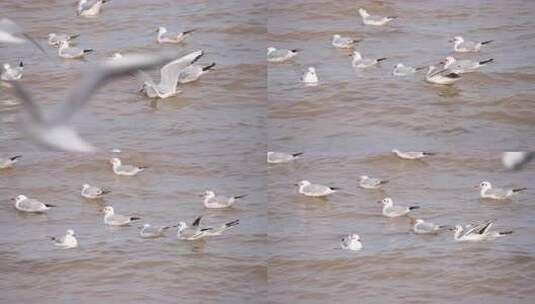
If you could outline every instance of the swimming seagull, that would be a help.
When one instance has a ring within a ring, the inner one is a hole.
[[[336,192],[336,191],[340,189],[336,187],[332,187],[319,184],[313,184],[306,180],[301,180],[296,186],[300,187],[299,188],[298,192],[306,196],[313,197],[323,197],[331,194]]]
[[[51,240],[54,241],[54,245],[65,249],[74,248],[78,247],[78,242],[72,229],[69,229],[66,231],[66,235],[59,237],[51,237]]]
[[[71,46],[69,42],[67,41],[61,41],[58,51],[58,55],[63,58],[68,59],[80,59],[84,57],[87,54],[94,51],[93,49],[82,49],[75,47]]]
[[[489,63],[493,62],[493,59],[483,60],[484,61],[461,60],[457,60],[452,56],[448,56],[440,63],[444,64],[443,68],[451,70],[454,73],[459,74],[473,72],[477,71],[481,67]]]
[[[334,47],[341,48],[351,48],[357,43],[361,41],[362,40],[357,40],[350,37],[342,37],[341,35],[335,34],[332,38],[332,44]]]
[[[448,69],[443,69],[439,70],[434,66],[429,66],[429,69],[426,75],[426,81],[430,83],[444,85],[450,85],[459,80],[461,77],[459,74],[455,73]]]
[[[425,69],[425,67],[419,67],[413,68],[415,67],[406,66],[402,63],[398,63],[394,68],[393,72],[391,73],[395,76],[407,76],[415,73],[420,70]]]
[[[509,188],[505,189],[501,188],[493,188],[490,182],[484,181],[475,187],[480,190],[480,197],[485,198],[499,200],[503,200],[508,199],[517,193],[521,191],[527,190],[527,188]]]
[[[508,169],[513,169],[515,170],[520,169],[526,164],[532,160],[535,156],[535,152],[504,152],[502,156],[502,165]]]
[[[454,50],[457,52],[479,52],[482,46],[490,43],[494,41],[490,40],[481,42],[465,41],[463,37],[459,36],[455,36],[452,40],[449,41],[454,43]]]
[[[349,234],[341,239],[341,248],[344,249],[355,251],[360,251],[363,247],[363,246],[360,240],[360,236],[357,234]]]
[[[0,43],[17,44],[22,44],[29,40],[33,44],[49,59],[51,59],[48,54],[40,44],[24,31],[21,27],[11,20],[3,17],[0,21]]]
[[[357,51],[353,51],[352,60],[352,66],[358,68],[367,68],[373,66],[374,66],[380,62],[386,60],[387,58],[385,57],[376,59],[362,58],[361,54]]]
[[[4,81],[10,81],[19,80],[22,78],[23,74],[24,65],[22,61],[20,61],[19,65],[16,67],[12,67],[7,63],[3,64],[3,69],[1,73],[0,79]]]
[[[15,208],[20,211],[24,212],[33,213],[42,213],[48,210],[52,207],[57,207],[54,205],[50,204],[46,204],[34,199],[29,198],[24,195],[18,195],[17,197],[12,200],[15,200]]]
[[[206,208],[213,209],[218,209],[231,207],[236,201],[237,200],[241,198],[248,196],[246,195],[241,195],[228,197],[222,196],[216,196],[216,195],[213,191],[207,190],[200,196],[204,198],[204,205]]]
[[[201,217],[199,217],[192,223],[191,227],[184,222],[180,222],[178,225],[178,230],[177,235],[178,239],[183,240],[198,240],[204,238],[204,237],[221,235],[222,233],[230,228],[239,224],[239,219],[223,224],[217,227],[211,227],[201,228],[200,223]]]
[[[287,163],[297,159],[303,154],[302,152],[290,154],[281,152],[277,152],[269,151],[271,152],[267,152],[267,163],[274,164]]]
[[[138,217],[133,217],[116,214],[114,213],[114,209],[110,206],[105,206],[103,210],[105,215],[104,216],[104,222],[106,225],[113,226],[123,226],[128,225],[133,221],[142,219]]]
[[[29,119],[25,120],[23,125],[32,137],[39,143],[51,149],[63,151],[76,152],[92,152],[96,150],[93,146],[82,139],[78,133],[69,122],[74,114],[80,110],[87,102],[93,93],[97,91],[103,85],[120,76],[127,75],[131,72],[143,68],[148,68],[165,62],[177,55],[175,54],[161,55],[130,55],[126,56],[121,60],[107,60],[100,64],[94,65],[86,70],[78,83],[72,86],[71,92],[68,96],[67,101],[60,106],[57,114],[49,117],[46,121],[38,106],[43,102],[34,100],[30,94],[23,85],[17,82],[9,82],[14,86],[16,95],[23,101],[24,111],[29,115]]]
[[[411,152],[413,151],[407,152],[403,152],[397,149],[393,149],[392,152],[400,158],[403,159],[411,160],[420,159],[430,156],[436,155],[436,153],[426,152]]]
[[[107,0],[80,0],[78,4],[77,11],[77,15],[82,16],[96,16],[100,14],[101,8],[103,4],[107,2]]]
[[[397,206],[399,205],[394,206],[393,200],[391,198],[387,197],[382,200],[377,202],[383,204],[382,214],[387,217],[391,218],[403,216],[407,215],[410,211],[420,208],[419,206],[412,206],[408,207],[402,206]]]
[[[81,35],[78,34],[72,35],[60,33],[49,33],[48,36],[48,44],[51,46],[58,48],[63,41],[66,41],[70,43],[73,39],[75,39]]]
[[[277,49],[274,47],[268,47],[267,52],[267,60],[268,62],[277,63],[286,61],[292,58],[297,55],[300,50],[298,49],[294,49],[290,50],[286,49]]]
[[[388,180],[383,180],[376,178],[371,177],[365,175],[361,176],[360,175],[359,185],[361,188],[368,189],[377,189],[381,188],[381,186],[389,182]]]
[[[82,186],[81,195],[82,197],[90,199],[98,199],[102,197],[102,196],[111,192],[111,190],[107,189],[102,189],[98,187],[92,186],[88,184],[83,184]]]
[[[15,165],[22,156],[23,155],[17,155],[7,158],[0,158],[0,169],[4,169],[11,168]]]
[[[490,230],[495,220],[491,220],[483,223],[470,228],[464,228],[460,225],[456,225],[454,232],[454,239],[457,241],[475,241],[492,240],[505,235],[512,234],[514,231],[507,231],[503,232],[491,231]]]
[[[196,51],[179,58],[173,60],[162,67],[160,71],[160,81],[157,85],[152,78],[146,73],[141,70],[137,72],[137,76],[143,84],[141,91],[145,93],[150,98],[160,98],[162,99],[170,97],[180,92],[177,87],[181,71],[197,61],[204,55],[204,51]]]
[[[123,165],[121,160],[118,158],[113,158],[109,161],[112,165],[113,172],[117,175],[128,176],[134,176],[143,171],[143,170],[148,167],[142,166]]]
[[[306,84],[317,84],[318,82],[318,77],[316,73],[316,71],[314,67],[308,67],[308,68],[307,72],[305,72],[301,79],[302,82]]]
[[[422,219],[416,219],[414,222],[413,228],[412,229],[414,233],[419,234],[436,234],[446,229],[450,229],[450,226],[446,225],[439,225],[429,222],[427,222]]]
[[[147,223],[142,226],[137,228],[140,229],[139,234],[141,238],[158,238],[164,236],[165,231],[171,228],[175,228],[179,226],[178,225],[170,226],[151,226],[151,225]]]
[[[195,31],[194,29],[176,33],[170,33],[165,27],[161,26],[160,26],[157,31],[158,32],[157,39],[158,43],[162,44],[163,43],[170,43],[175,44],[180,43],[193,32]]]
[[[178,81],[181,84],[192,82],[197,80],[203,75],[212,69],[216,64],[215,61],[214,63],[204,66],[198,64],[194,64],[190,65],[182,70],[179,74]]]
[[[371,15],[363,8],[359,8],[358,12],[362,18],[363,23],[366,25],[382,26],[388,23],[394,19],[398,17],[396,16],[390,16],[386,17]]]

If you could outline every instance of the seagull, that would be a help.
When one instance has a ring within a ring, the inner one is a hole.
[[[289,50],[287,49],[277,49],[274,47],[268,47],[267,52],[267,61],[270,62],[275,63],[287,61],[297,55],[300,50],[298,49]]]
[[[82,186],[81,195],[82,197],[90,199],[97,199],[102,198],[102,196],[111,192],[111,190],[107,189],[102,189],[98,187],[92,186],[88,184],[83,184]]]
[[[77,15],[82,16],[87,16],[85,17],[92,16],[96,16],[100,14],[100,11],[103,4],[107,2],[107,0],[80,0],[78,4],[77,13]]]
[[[415,221],[412,229],[414,233],[419,234],[436,234],[445,229],[451,228],[449,227],[451,226],[443,225],[437,225],[433,223],[424,221],[423,219],[416,219]]]
[[[463,37],[459,36],[455,36],[452,40],[449,41],[454,43],[454,50],[457,52],[479,52],[483,45],[489,44],[490,43],[494,41],[492,40],[491,40],[480,42],[465,41]]]
[[[58,48],[63,41],[66,41],[70,43],[73,39],[75,39],[81,35],[78,34],[72,35],[60,33],[49,33],[48,36],[48,44],[51,46]]]
[[[323,197],[331,194],[336,192],[336,191],[340,189],[336,187],[331,187],[319,184],[311,184],[310,182],[306,180],[301,180],[296,186],[300,187],[299,188],[298,192],[306,196],[313,197]]]
[[[63,58],[68,59],[80,59],[84,57],[87,54],[94,51],[93,49],[80,49],[76,47],[72,47],[68,41],[61,41],[60,44],[58,51],[58,55]]]
[[[349,234],[341,239],[341,248],[344,249],[355,251],[360,251],[363,247],[363,246],[360,240],[360,236],[357,234]]]
[[[78,247],[78,242],[72,229],[69,229],[66,231],[66,235],[59,237],[51,237],[51,240],[54,241],[54,245],[65,249],[74,248]]]
[[[211,70],[216,64],[215,62],[211,64],[204,66],[196,64],[189,65],[189,66],[180,71],[178,78],[178,83],[183,84],[191,82],[198,80],[201,76]]]
[[[406,66],[402,63],[398,63],[394,68],[393,72],[391,73],[395,76],[407,76],[415,73],[420,70],[424,69],[426,67],[419,67],[413,68],[415,67]]]
[[[334,47],[341,48],[351,48],[357,43],[361,41],[362,40],[357,40],[350,37],[342,37],[341,35],[335,34],[332,38],[332,44]]]
[[[217,227],[199,228],[201,217],[198,217],[192,224],[190,228],[185,222],[180,222],[178,225],[178,230],[177,235],[178,239],[183,240],[198,240],[204,238],[204,237],[221,235],[222,233],[230,228],[239,224],[239,219],[223,224]]]
[[[503,232],[491,231],[490,230],[495,220],[491,220],[483,223],[470,228],[464,228],[460,225],[455,225],[454,236],[455,241],[475,241],[492,240],[505,235],[512,234],[514,231],[507,231]]]
[[[352,60],[352,66],[358,68],[367,68],[373,66],[374,66],[380,62],[385,60],[387,59],[386,57],[382,58],[374,59],[362,58],[361,54],[357,51],[353,51]]]
[[[110,206],[105,206],[103,210],[105,215],[104,216],[104,222],[106,225],[113,226],[123,226],[128,225],[133,221],[142,219],[138,217],[132,217],[116,214],[114,212],[114,208]]]
[[[504,152],[502,156],[502,163],[505,168],[509,169],[513,169],[515,170],[520,169],[526,164],[532,160],[535,156],[535,152]]]
[[[450,70],[446,69],[439,70],[434,66],[429,66],[429,69],[426,75],[426,81],[430,83],[444,85],[450,85],[459,80],[461,77],[459,74],[455,73]]]
[[[308,68],[307,72],[305,72],[301,79],[302,82],[306,84],[317,84],[318,82],[318,77],[316,73],[316,71],[314,67],[308,67]]]
[[[360,176],[359,185],[361,188],[368,189],[377,189],[381,188],[381,186],[389,182],[388,180],[382,180],[364,175]]]
[[[142,81],[143,85],[141,91],[145,93],[150,98],[160,98],[162,99],[170,97],[180,92],[177,89],[178,82],[181,71],[197,61],[204,55],[204,51],[196,51],[174,60],[163,66],[160,71],[160,83],[156,84],[152,78],[149,75],[142,71],[138,71],[138,78]]]
[[[212,191],[207,190],[200,196],[204,198],[204,205],[206,208],[213,209],[218,209],[231,207],[235,202],[235,201],[239,199],[248,196],[246,195],[241,195],[229,197],[221,196],[216,196],[214,192]]]
[[[164,234],[167,229],[174,228],[178,227],[178,225],[170,226],[154,226],[154,227],[147,223],[142,226],[137,228],[139,228],[140,229],[139,234],[141,238],[158,238],[164,236]]]
[[[382,26],[388,23],[394,19],[398,17],[396,16],[390,16],[386,17],[370,15],[364,8],[359,8],[358,12],[362,18],[363,23],[366,25]]]
[[[26,42],[26,41],[30,41],[35,46],[49,59],[51,59],[48,54],[40,44],[24,31],[21,27],[11,20],[3,17],[0,21],[0,43],[15,44],[22,44]]]
[[[109,161],[112,165],[113,172],[117,175],[128,176],[134,176],[143,171],[143,170],[148,167],[142,166],[138,167],[138,166],[127,165],[123,165],[121,160],[118,158],[113,158]]]
[[[443,68],[451,70],[454,73],[459,74],[473,72],[477,71],[481,67],[489,63],[493,62],[493,59],[483,60],[484,61],[461,60],[457,61],[453,56],[448,56],[440,63],[444,64]]]
[[[42,213],[48,210],[52,207],[57,207],[54,205],[50,204],[46,204],[34,199],[29,198],[24,195],[18,195],[15,199],[14,197],[15,203],[15,208],[20,211],[24,212],[33,213]]]
[[[412,160],[421,159],[430,156],[436,155],[436,153],[426,152],[403,152],[397,149],[393,149],[392,152],[400,158],[403,159]]]
[[[394,206],[393,200],[391,198],[387,197],[380,201],[377,202],[381,204],[382,202],[383,206],[382,214],[387,217],[391,218],[403,216],[407,215],[410,211],[416,209],[421,208],[418,206],[412,206],[408,207],[402,206]]]
[[[121,60],[107,60],[100,64],[95,65],[86,70],[78,83],[72,86],[71,92],[68,96],[67,101],[61,105],[57,114],[53,116],[47,116],[51,119],[46,120],[44,115],[40,111],[39,106],[43,101],[34,99],[22,84],[15,82],[10,82],[13,86],[17,95],[23,102],[25,112],[29,115],[29,119],[24,121],[24,126],[32,137],[39,143],[51,149],[56,150],[70,152],[93,152],[97,149],[82,139],[78,133],[69,122],[73,115],[81,109],[87,102],[93,93],[111,80],[120,76],[127,75],[131,72],[143,68],[148,68],[165,62],[176,56],[176,53],[169,55],[132,55],[126,56]]]
[[[1,73],[1,80],[6,81],[10,81],[19,80],[22,78],[23,74],[24,65],[22,61],[21,60],[18,66],[19,67],[12,67],[7,63],[3,64],[3,70]]]
[[[163,43],[169,43],[176,44],[180,43],[191,33],[196,30],[189,30],[177,33],[170,33],[165,27],[161,26],[160,26],[157,31],[158,32],[157,39],[158,43],[162,44]]]
[[[123,55],[121,53],[117,52],[113,53],[113,54],[111,58],[115,60],[120,59],[124,58],[123,57]]]
[[[272,152],[267,152],[267,163],[274,164],[287,163],[297,159],[303,154],[302,152],[290,154],[281,152],[274,152],[270,151]]]
[[[5,169],[12,168],[18,161],[22,156],[23,155],[17,155],[7,158],[0,158],[0,169]]]
[[[504,200],[508,199],[517,193],[521,191],[527,190],[527,188],[510,188],[506,189],[498,188],[493,188],[490,182],[484,181],[475,187],[480,190],[480,197],[485,198],[499,200]]]

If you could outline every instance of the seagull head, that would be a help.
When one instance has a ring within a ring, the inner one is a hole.
[[[145,229],[151,227],[151,225],[147,223],[146,223],[144,224],[143,225],[143,229]]]
[[[378,201],[378,203],[380,203],[386,206],[391,205],[393,205],[393,200],[391,198],[387,197],[382,200]]]
[[[439,63],[444,65],[444,68],[447,68],[457,60],[452,56],[449,56],[444,59],[444,60]]]
[[[201,195],[201,197],[206,198],[211,198],[215,197],[215,193],[212,191],[208,190],[204,192]]]
[[[160,25],[156,31],[157,32],[159,33],[157,34],[162,34],[167,32],[167,29],[165,27],[161,26]]]
[[[185,222],[181,221],[177,226],[178,230],[178,232],[180,232],[186,229],[187,228],[187,224]]]
[[[399,63],[395,65],[395,68],[400,68],[404,67],[404,64],[403,63]]]
[[[398,149],[392,149],[392,153],[396,153],[396,154],[400,152]]]
[[[70,229],[66,230],[66,235],[69,236],[75,236],[75,234],[74,230]]]
[[[314,67],[308,67],[308,72],[312,74],[316,74],[316,71]]]
[[[121,161],[119,158],[112,158],[110,161],[110,163],[114,166],[120,166],[122,162]]]
[[[354,61],[358,61],[362,59],[362,57],[360,53],[361,52],[359,52],[355,50],[355,52],[354,50],[352,54],[353,60]]]
[[[114,214],[114,210],[113,207],[109,206],[105,206],[107,207],[104,207],[103,211],[105,215],[112,215]]]
[[[335,34],[334,36],[333,34],[333,39],[337,39],[341,38],[341,35],[337,34]]]
[[[491,189],[492,187],[491,183],[487,181],[485,181],[481,182],[478,186],[475,187],[482,190],[484,190]]]
[[[359,8],[358,13],[359,11],[359,13],[362,17],[366,17],[370,16],[368,12],[363,8]]]
[[[311,183],[310,182],[306,180],[304,180],[300,181],[297,185],[300,187],[303,187],[311,185]]]
[[[274,47],[268,47],[267,50],[268,53],[275,51],[277,49]]]
[[[451,40],[449,41],[451,42],[455,42],[453,43],[458,44],[464,42],[464,38],[460,36],[456,36]]]
[[[62,49],[68,47],[69,47],[70,44],[69,43],[67,40],[61,40],[60,43],[60,49]]]
[[[86,190],[90,188],[90,185],[88,184],[83,184],[82,187],[83,190]]]
[[[360,236],[358,234],[354,233],[355,234],[350,234],[350,237],[351,241],[358,241],[360,240]]]
[[[6,63],[4,63],[3,66],[4,70],[6,70],[6,71],[10,69],[11,69],[11,68],[10,64]]]
[[[56,37],[58,35],[55,33],[49,33],[48,35],[49,39],[52,38]]]
[[[123,58],[123,55],[121,53],[117,52],[113,54],[112,59],[119,59]]]
[[[369,177],[365,175],[363,175],[359,177],[361,182],[362,181],[363,181],[368,179]]]
[[[416,218],[415,223],[418,224],[424,223],[424,220],[422,219],[417,219]]]
[[[19,196],[15,197],[15,200],[17,203],[24,200],[29,199],[24,195],[17,195]]]

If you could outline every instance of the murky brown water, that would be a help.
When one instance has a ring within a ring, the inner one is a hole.
[[[479,200],[473,186],[485,178],[497,185],[535,188],[534,165],[513,173],[502,170],[498,155],[505,150],[534,150],[535,131],[535,52],[535,1],[360,1],[373,13],[400,17],[385,28],[364,27],[357,18],[355,1],[336,1],[326,6],[324,1],[142,1],[112,0],[98,19],[76,18],[72,1],[12,1],[1,1],[0,12],[18,21],[35,37],[44,37],[50,32],[80,32],[79,45],[97,50],[86,60],[95,61],[116,51],[154,51],[162,49],[206,50],[204,62],[218,62],[216,71],[185,87],[180,95],[155,104],[135,93],[138,84],[129,77],[105,87],[75,121],[85,139],[106,150],[117,146],[126,162],[151,166],[134,179],[113,176],[108,160],[112,153],[84,155],[42,152],[18,129],[17,117],[20,107],[6,88],[0,90],[0,155],[21,153],[25,156],[15,169],[0,171],[0,226],[5,230],[0,242],[0,302],[85,303],[127,301],[135,303],[490,303],[532,303],[535,298],[535,195],[532,189],[517,196],[512,202],[496,203]],[[451,88],[443,88],[424,83],[421,75],[395,79],[390,72],[397,62],[419,65],[434,62],[450,54],[448,39],[459,33],[471,39],[496,40],[476,56],[463,54],[462,58],[493,58],[497,62],[483,68],[482,73],[467,75]],[[408,219],[387,220],[375,202],[387,195],[404,204],[419,203],[415,216],[446,224],[464,223],[497,217],[496,229],[515,230],[514,235],[491,242],[456,243],[449,232],[432,238],[410,234]],[[118,213],[141,215],[145,223],[166,224],[204,214],[207,224],[240,218],[239,227],[206,242],[180,242],[171,231],[165,239],[140,240],[136,228],[105,229],[99,209],[111,203]],[[46,110],[62,102],[70,82],[87,63],[82,61],[64,61],[59,68],[43,61],[42,55],[29,47],[0,46],[0,62],[25,61],[24,83],[37,95]],[[380,67],[355,74],[348,53],[330,47],[330,37],[337,33],[365,39],[357,48],[366,56],[389,57]],[[17,213],[7,199],[21,193],[60,205],[47,215],[30,216]],[[231,210],[204,210],[197,194],[209,187],[225,194],[249,194]],[[299,197],[293,184],[302,179],[342,187],[346,193],[335,194],[325,201]],[[199,29],[184,46],[157,46],[154,31],[159,24],[178,29],[195,28]],[[265,64],[265,47],[269,45],[305,50],[290,63]],[[84,182],[110,186],[114,192],[102,203],[89,202],[79,197],[79,187]],[[439,155],[425,162],[402,162],[388,153],[393,148],[438,151]],[[265,166],[265,150],[306,152],[302,159],[290,165]],[[58,251],[45,236],[62,233],[72,227],[79,236],[79,249]],[[356,188],[357,177],[363,173],[390,179],[385,191],[366,191]],[[342,235],[352,232],[361,234],[365,250],[355,253],[334,249]],[[297,81],[309,64],[316,67],[321,85],[305,88]]]

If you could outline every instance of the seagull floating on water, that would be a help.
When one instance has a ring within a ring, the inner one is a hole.
[[[382,26],[385,25],[394,19],[398,17],[396,16],[390,16],[386,17],[371,15],[363,8],[359,8],[358,12],[362,18],[363,23],[366,25]]]
[[[139,217],[133,217],[116,214],[115,215],[114,210],[112,206],[107,206],[103,208],[104,215],[104,222],[106,225],[113,226],[124,226],[128,225],[133,221],[142,219]]]
[[[450,229],[450,226],[446,225],[439,225],[429,222],[427,222],[422,219],[416,219],[415,221],[412,229],[414,233],[419,234],[436,234],[446,229]]]
[[[107,0],[80,0],[78,4],[77,11],[77,15],[81,16],[90,17],[96,16],[99,15],[103,4],[107,2]]]
[[[179,222],[178,227],[177,238],[181,240],[198,240],[210,236],[214,236],[221,235],[222,233],[230,228],[239,224],[239,219],[223,224],[217,227],[207,227],[201,228],[200,223],[201,217],[199,217],[191,224],[193,225],[189,226],[184,222]]]
[[[57,206],[50,204],[46,204],[39,201],[35,199],[31,199],[27,197],[24,195],[18,195],[15,199],[14,197],[15,203],[15,208],[20,211],[30,213],[41,213],[45,212],[51,208]]]
[[[19,65],[16,67],[11,67],[11,65],[7,63],[3,64],[3,69],[1,73],[0,79],[4,81],[12,81],[19,80],[22,78],[23,74],[24,65],[22,61],[20,61]]]
[[[402,159],[412,160],[421,159],[430,156],[436,155],[436,153],[426,152],[417,152],[409,151],[403,152],[397,149],[393,149],[392,152],[393,153],[397,156]]]
[[[113,172],[117,175],[128,176],[134,176],[143,171],[143,170],[148,167],[143,166],[123,165],[121,159],[117,158],[112,158],[110,161],[111,165],[112,163],[112,168]]]
[[[268,47],[267,52],[267,60],[268,62],[277,63],[286,61],[292,58],[298,54],[299,50],[300,49],[287,50],[289,49],[277,49],[274,47]]]
[[[473,72],[477,71],[481,67],[489,63],[493,62],[493,59],[483,60],[484,61],[461,60],[457,60],[452,56],[448,56],[440,63],[444,64],[443,68],[451,70],[454,73],[459,74]]]
[[[170,226],[151,226],[150,224],[146,223],[142,226],[137,228],[139,228],[140,229],[139,234],[141,238],[156,238],[163,237],[165,233],[165,231],[171,228],[175,228],[179,226],[178,225]]]
[[[49,33],[48,36],[48,44],[51,46],[58,48],[64,40],[65,41],[71,43],[72,41],[73,40],[80,36],[79,34],[72,35],[61,33]]]
[[[308,69],[304,74],[301,79],[302,82],[306,84],[317,84],[318,82],[318,77],[316,73],[316,71],[314,67],[308,67]]]
[[[357,234],[349,234],[341,239],[341,248],[344,249],[348,250],[357,251],[362,250],[363,246],[360,240],[360,236]]]
[[[483,181],[475,188],[480,189],[480,197],[485,198],[499,200],[505,200],[510,198],[517,193],[521,191],[527,190],[527,188],[509,188],[505,189],[501,188],[493,188],[490,182],[486,181]]]
[[[207,190],[201,195],[204,199],[204,203],[203,201],[205,207],[211,209],[218,209],[231,207],[237,200],[245,197],[248,195],[241,195],[228,197],[224,196],[216,196],[216,195],[213,191]]]
[[[275,152],[269,151],[271,152],[267,152],[267,163],[274,164],[287,163],[297,159],[303,154],[302,152],[290,154],[288,153],[279,152]]]
[[[160,26],[157,31],[158,32],[157,37],[157,42],[161,44],[163,43],[167,43],[176,44],[180,43],[193,32],[196,30],[189,30],[181,32],[175,33],[168,32],[168,31],[165,27],[161,26]]]
[[[413,68],[415,67],[406,66],[402,63],[398,63],[394,68],[393,72],[391,73],[395,76],[407,76],[413,74],[414,74],[418,71],[423,69],[426,67],[421,67]]]
[[[359,185],[361,188],[368,189],[379,189],[385,184],[389,182],[388,180],[383,180],[376,178],[371,177],[364,175],[360,176]]]
[[[75,236],[74,230],[70,229],[66,230],[66,235],[59,237],[51,237],[51,240],[54,241],[54,245],[65,249],[74,248],[78,247],[78,242]]]
[[[490,43],[494,40],[490,40],[481,42],[465,41],[463,37],[459,36],[455,36],[452,40],[449,41],[454,43],[454,51],[459,52],[479,52],[483,45],[489,44]]]
[[[455,73],[448,69],[443,69],[439,70],[434,66],[429,66],[429,69],[426,75],[426,81],[430,83],[444,85],[450,85],[459,80],[461,77],[459,74]]]
[[[514,231],[504,231],[506,232],[489,231],[495,221],[493,220],[488,221],[470,228],[464,228],[460,225],[456,225],[454,232],[454,239],[457,241],[475,241],[492,240],[505,235],[512,234]]]
[[[306,180],[301,180],[296,186],[300,187],[299,188],[298,192],[306,196],[313,197],[323,197],[327,196],[336,192],[336,191],[340,189],[336,187],[332,187],[319,184],[313,184]]]
[[[361,41],[361,40],[354,39],[350,37],[342,37],[341,35],[335,34],[332,38],[332,44],[334,47],[341,48],[351,48],[357,43]]]
[[[7,158],[0,158],[0,169],[5,169],[12,168],[18,161],[22,156],[23,155],[17,155]]]
[[[216,62],[212,63],[212,64],[204,66],[197,64],[192,64],[182,70],[179,74],[178,81],[180,84],[184,84],[192,82],[197,80],[203,75],[209,71],[214,67],[216,66]]]
[[[420,208],[419,206],[412,206],[408,207],[396,205],[395,206],[393,201],[391,198],[387,197],[382,200],[377,202],[383,204],[382,214],[387,217],[391,218],[403,216],[407,215],[410,211]]]
[[[82,186],[81,195],[82,197],[90,199],[97,199],[101,198],[106,194],[110,193],[112,191],[108,189],[102,189],[98,187],[92,186],[88,184],[83,184]]]
[[[352,66],[358,68],[366,68],[377,65],[378,63],[387,59],[386,57],[376,59],[362,58],[361,54],[357,51],[353,51],[352,60]]]

